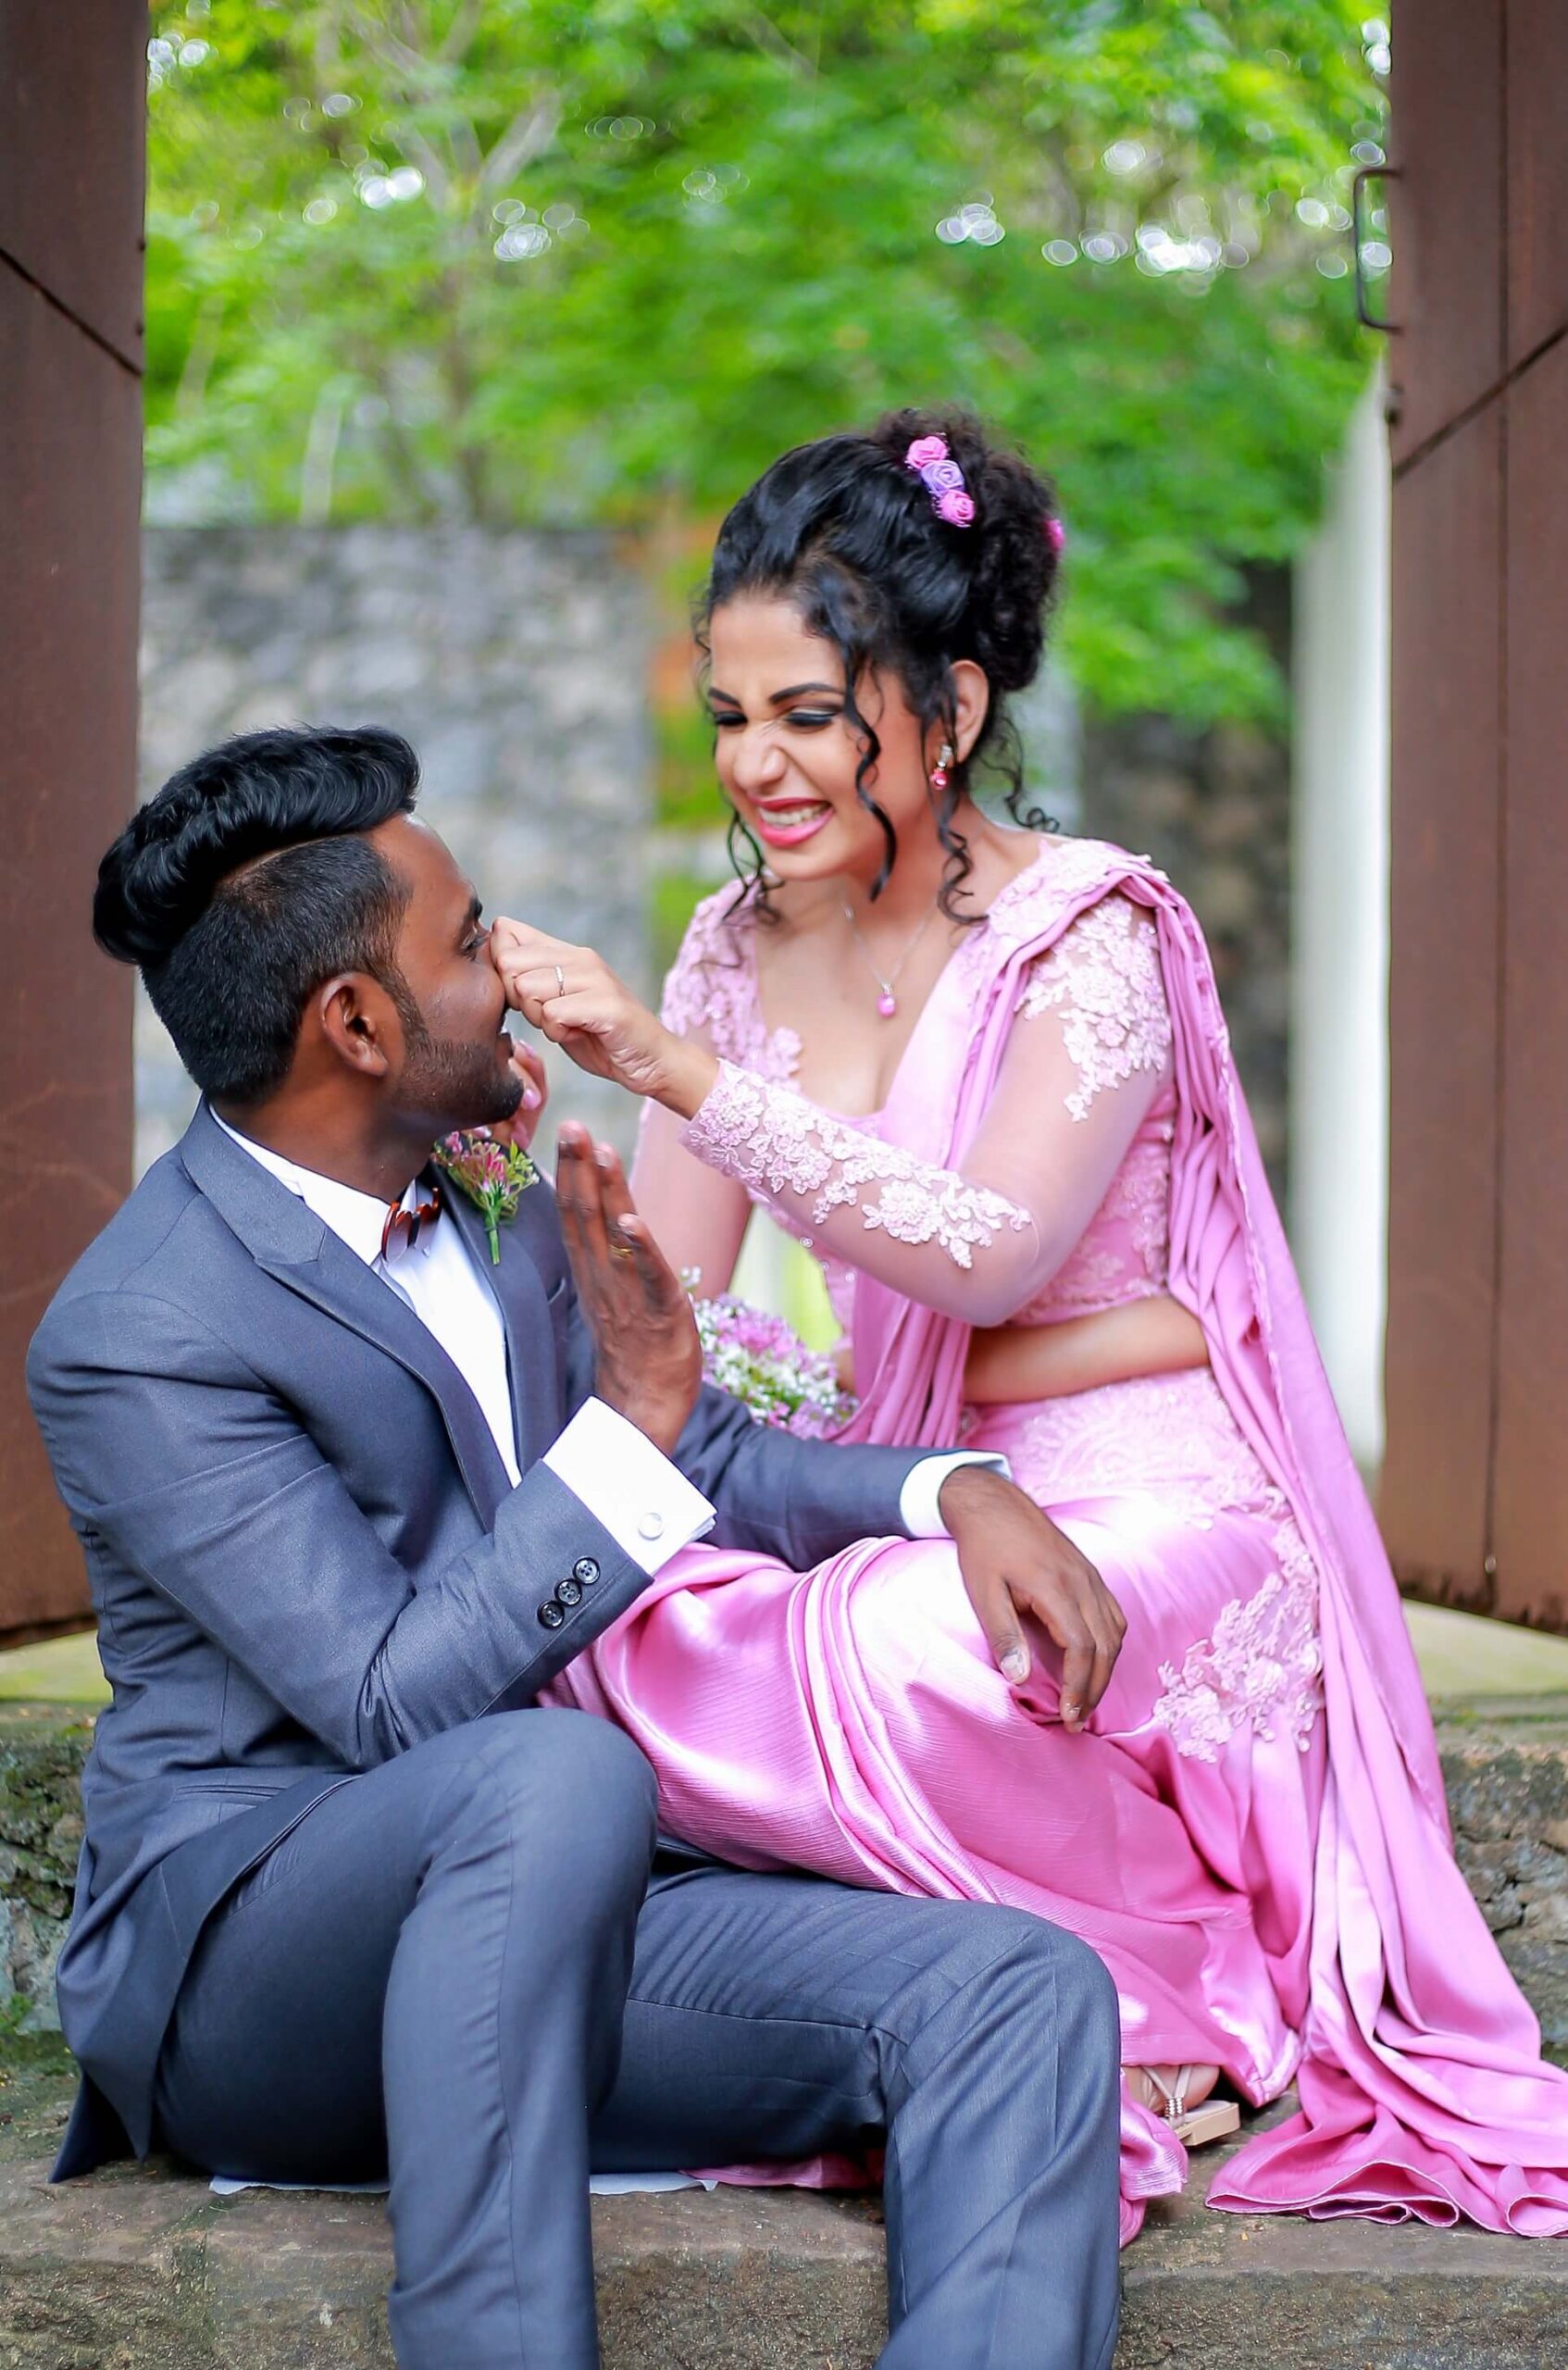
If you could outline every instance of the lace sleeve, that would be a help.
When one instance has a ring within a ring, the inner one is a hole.
[[[1141,916],[1115,898],[1088,911],[1030,976],[986,1117],[958,1168],[935,1167],[874,1132],[825,1114],[792,1088],[729,1060],[680,1141],[709,1168],[735,1181],[803,1241],[872,1275],[917,1301],[977,1327],[1004,1323],[1039,1290],[1067,1257],[1100,1205],[1150,1106],[1168,1060],[1169,1029],[1152,923],[1144,941]]]
[[[1172,1031],[1152,913],[1121,895],[1113,893],[1084,912],[1027,972],[1015,1008],[1020,1017],[1032,1018],[1048,1012],[1057,1013],[1076,1078],[1065,1099],[1073,1119],[1086,1120],[1097,1096],[1107,1088],[1124,1084],[1139,1072],[1162,1073],[1171,1054]]]

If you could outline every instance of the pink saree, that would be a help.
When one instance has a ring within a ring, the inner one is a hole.
[[[1169,1182],[1164,1286],[1198,1316],[1210,1347],[1209,1371],[1134,1382],[1027,1409],[964,1409],[968,1325],[858,1271],[850,1320],[862,1406],[846,1437],[938,1447],[964,1439],[1008,1453],[1016,1477],[1098,1565],[1130,1620],[1121,1663],[1086,1735],[1061,1728],[1054,1653],[1039,1638],[1028,1685],[1011,1691],[990,1665],[944,1541],[869,1540],[800,1576],[752,1553],[688,1550],[557,1684],[559,1695],[626,1726],[657,1769],[666,1825],[739,1865],[803,1866],[852,1884],[1015,1903],[1073,1929],[1100,1951],[1118,1985],[1126,2063],[1211,2062],[1254,2104],[1298,2084],[1300,2112],[1241,2147],[1208,2194],[1216,2208],[1473,2223],[1529,2237],[1568,2233],[1568,2077],[1540,2061],[1538,2031],[1453,1861],[1431,1723],[1392,1577],[1332,1402],[1235,1075],[1210,963],[1194,917],[1160,872],[1114,848],[1053,845],[951,960],[918,1022],[875,1136],[931,1173],[953,1172],[985,1124],[1028,976],[1079,918],[1114,892],[1151,915],[1170,1023],[1163,1104]],[[1123,2094],[1123,2236],[1137,2233],[1147,2199],[1181,2186],[1186,2156],[1166,2127]]]

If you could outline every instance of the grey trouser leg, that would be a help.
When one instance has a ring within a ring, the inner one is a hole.
[[[1097,1956],[1078,1940],[1021,1911],[856,1891],[806,1877],[751,1875],[710,1866],[655,1876],[640,1924],[618,2080],[594,2130],[594,2164],[606,2168],[797,2158],[886,2135],[890,2338],[882,2370],[1103,2370],[1114,2348],[1118,2303],[1118,2016],[1113,1983]]]
[[[160,2064],[156,2105],[161,2139],[207,2169],[236,2176],[325,2182],[371,2178],[389,2164],[396,2275],[388,2307],[395,2351],[405,2370],[590,2370],[597,2362],[587,2187],[589,2121],[614,2080],[634,1937],[653,1845],[653,1782],[643,1758],[618,1730],[572,1711],[537,1710],[495,1716],[446,1733],[347,1783],[318,1804],[207,1924],[183,1986]]]
[[[158,2077],[159,2131],[168,2143],[209,2169],[267,2178],[328,2181],[371,2177],[390,2160],[396,2276],[389,2310],[404,2370],[588,2370],[596,2361],[586,2185],[589,2162],[607,2170],[795,2157],[886,2137],[890,2337],[884,2370],[1103,2370],[1115,2339],[1118,2029],[1110,1978],[1085,1946],[1021,1912],[850,1890],[817,1879],[662,1865],[642,1902],[652,1841],[652,1781],[621,1733],[571,1712],[507,1715],[453,1731],[348,1784],[318,1804],[208,1924],[182,1990]]]

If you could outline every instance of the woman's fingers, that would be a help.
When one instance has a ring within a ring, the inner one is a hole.
[[[500,917],[492,926],[490,949],[492,959],[503,970],[516,970],[561,963],[566,968],[569,958],[579,955],[587,950],[525,923]]]

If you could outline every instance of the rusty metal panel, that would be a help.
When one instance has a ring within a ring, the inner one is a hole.
[[[1513,368],[1568,323],[1568,171],[1562,145],[1568,135],[1568,13],[1562,0],[1508,0],[1507,117],[1507,181],[1508,362]]]
[[[1494,405],[1428,454],[1396,483],[1393,505],[1389,1287],[1386,1376],[1388,1437],[1379,1512],[1400,1582],[1439,1602],[1486,1607],[1497,1192],[1496,1130],[1500,754],[1500,422]]]
[[[1388,186],[1395,257],[1388,309],[1401,330],[1390,342],[1389,370],[1398,407],[1391,438],[1396,467],[1495,384],[1502,370],[1501,191],[1504,0],[1412,0],[1395,13],[1391,157],[1402,175]]]
[[[1568,669],[1563,666],[1563,558],[1568,543],[1568,346],[1558,344],[1516,380],[1509,393],[1506,686],[1507,804],[1502,934],[1503,998],[1498,1406],[1493,1529],[1497,1612],[1556,1629],[1568,1628]]]
[[[142,240],[147,17],[144,0],[72,0],[69,6],[49,6],[33,0],[0,0],[0,250],[134,367],[142,355]]]
[[[86,1609],[85,1578],[25,1401],[21,1363],[28,1340],[56,1284],[129,1189],[131,1153],[131,978],[93,948],[89,907],[96,861],[133,803],[141,414],[139,380],[0,261],[0,516],[7,524],[7,563],[0,574],[0,711],[6,718],[3,812],[6,861],[0,872],[0,1169],[7,1183],[7,1223],[0,1234],[0,1633],[63,1620]]]

